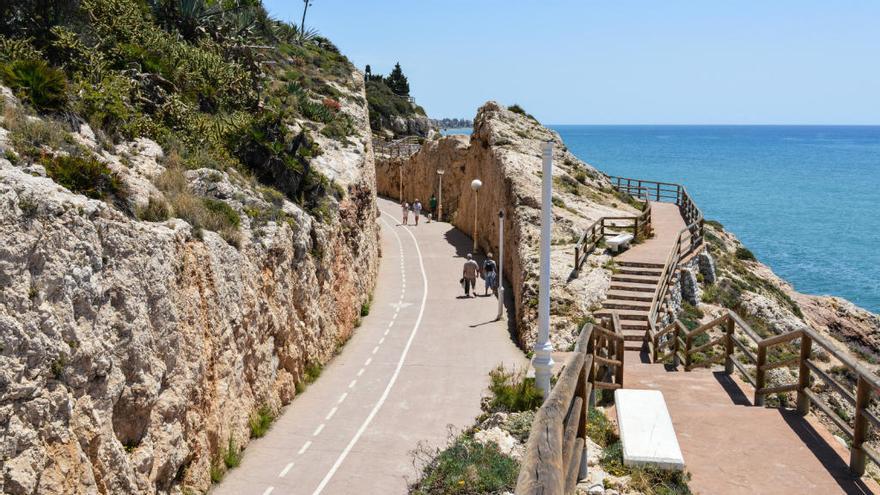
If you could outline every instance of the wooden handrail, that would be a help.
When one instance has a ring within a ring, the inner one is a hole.
[[[560,495],[573,493],[578,480],[586,476],[586,430],[589,408],[594,403],[594,390],[621,388],[624,362],[624,340],[619,325],[619,320],[614,315],[609,322],[611,328],[604,328],[598,325],[587,324],[582,327],[574,348],[548,397],[535,415],[520,470],[515,491],[516,495]],[[599,376],[601,369],[612,369],[616,371],[613,382],[603,381]]]
[[[600,241],[610,234],[607,229],[609,228],[620,229],[633,229],[633,236],[638,237],[641,233],[645,238],[650,234],[651,226],[651,217],[650,202],[646,202],[643,210],[639,215],[633,216],[627,216],[601,217],[589,226],[580,237],[575,246],[575,261],[574,266],[575,270],[579,270],[589,253],[593,251]],[[615,221],[622,221],[631,222],[633,225],[619,225],[609,223]]]
[[[653,335],[654,357],[657,361],[657,349],[679,343],[684,344],[685,371],[725,360],[725,372],[730,375],[737,368],[755,388],[753,405],[763,407],[766,396],[779,393],[797,392],[797,409],[802,414],[807,414],[813,404],[851,438],[850,471],[858,476],[864,474],[866,460],[876,457],[872,451],[864,445],[870,427],[880,427],[880,419],[867,409],[872,394],[880,392],[880,378],[847,352],[840,349],[827,339],[809,327],[773,336],[762,338],[735,312],[729,311],[689,332],[678,319]],[[818,345],[856,375],[856,389],[853,393],[843,384],[818,367],[812,359],[813,345]],[[810,377],[811,373],[855,407],[852,427],[810,389]],[[797,383],[766,386],[766,375],[770,370],[782,367],[798,367]],[[768,362],[768,350],[773,347],[788,344],[800,338],[800,352],[794,357]],[[695,337],[717,328],[723,328],[723,335],[697,347],[690,347]],[[694,354],[723,345],[723,353],[701,363],[692,363]],[[735,332],[740,332],[757,346],[757,356],[735,338]],[[738,348],[754,366],[755,377],[750,376],[747,365],[739,362],[734,351]],[[677,350],[667,354],[663,357],[677,356]]]

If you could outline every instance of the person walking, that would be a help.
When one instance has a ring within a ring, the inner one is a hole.
[[[420,215],[422,208],[422,204],[421,204],[419,199],[417,198],[413,204],[412,207],[414,214],[415,221],[415,225],[418,226],[419,222]]]
[[[476,261],[472,260],[472,256],[469,252],[467,255],[467,260],[464,264],[463,269],[463,280],[465,295],[465,297],[470,297],[471,288],[473,289],[474,297],[477,297],[475,287],[477,275],[480,271],[480,268]]]
[[[441,220],[437,215],[437,199],[434,194],[432,194],[430,199],[429,200],[429,206],[431,215],[437,220],[435,221],[441,221]],[[429,218],[429,224],[430,222],[430,216]]]
[[[489,290],[491,289],[496,298],[498,294],[497,287],[497,266],[494,260],[491,251],[484,261],[482,271],[483,277],[485,281],[485,291],[484,295],[488,295]]]
[[[402,225],[407,225],[408,223],[408,218],[410,206],[406,201],[401,202],[402,208]]]

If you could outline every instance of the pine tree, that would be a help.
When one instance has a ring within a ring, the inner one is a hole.
[[[393,92],[399,96],[409,96],[409,92],[410,90],[407,78],[403,73],[399,61],[395,66],[390,75],[386,79],[386,83]]]

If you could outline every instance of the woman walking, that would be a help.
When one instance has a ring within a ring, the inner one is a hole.
[[[408,221],[409,212],[410,206],[406,201],[402,201],[401,206],[402,204],[402,225],[407,225]]]
[[[422,205],[418,198],[416,199],[412,206],[413,211],[415,220],[415,225],[418,226],[419,222],[420,214],[422,209]]]
[[[485,283],[485,290],[484,295],[488,295],[489,290],[491,289],[496,298],[498,294],[497,287],[497,266],[493,258],[492,253],[488,253],[487,257],[484,261],[482,270]]]

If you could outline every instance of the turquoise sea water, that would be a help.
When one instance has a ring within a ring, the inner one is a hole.
[[[741,239],[759,259],[803,293],[838,295],[876,313],[880,311],[880,126],[554,126],[574,155],[609,174],[685,184],[707,218],[717,220]]]

